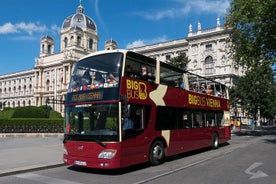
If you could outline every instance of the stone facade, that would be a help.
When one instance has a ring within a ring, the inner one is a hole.
[[[41,38],[40,43],[40,53],[39,57],[35,59],[34,69],[26,71],[13,73],[0,76],[0,108],[12,107],[10,108],[21,106],[40,106],[46,104],[46,99],[54,100],[60,103],[50,104],[50,106],[57,111],[63,113],[64,108],[62,102],[65,98],[66,93],[70,78],[70,75],[75,64],[80,58],[90,53],[98,51],[98,34],[96,25],[92,19],[85,15],[83,6],[80,4],[77,8],[76,13],[66,18],[62,25],[60,33],[61,39],[60,48],[60,52],[54,54],[54,39],[47,35]]]
[[[170,59],[177,56],[181,53],[185,53],[190,60],[186,69],[191,72],[205,77],[216,81],[224,84],[229,87],[236,84],[239,76],[244,75],[245,69],[243,68],[236,68],[227,51],[229,47],[227,43],[227,39],[229,38],[229,31],[225,27],[220,25],[219,19],[217,19],[217,23],[216,27],[202,30],[199,22],[197,31],[193,31],[191,24],[189,27],[189,32],[187,38],[179,39],[146,46],[141,47],[132,49],[133,51],[141,53],[148,56],[168,63]]]
[[[64,101],[71,73],[76,62],[82,57],[98,50],[98,38],[97,27],[93,20],[84,14],[84,9],[81,4],[77,8],[77,12],[65,19],[62,25],[60,34],[61,38],[60,48],[60,52],[54,54],[54,40],[49,36],[42,37],[40,43],[40,56],[36,58],[34,68],[30,70],[13,73],[0,76],[0,107],[35,106],[46,105],[46,99],[53,99],[59,102]],[[227,54],[227,45],[226,41],[228,37],[228,30],[221,26],[218,18],[216,27],[208,29],[202,30],[199,22],[197,31],[193,31],[190,24],[187,38],[178,39],[131,49],[131,50],[162,61],[167,62],[172,58],[177,56],[181,53],[185,53],[191,61],[188,63],[187,70],[193,73],[207,77],[230,86],[235,85],[238,77],[244,73],[243,69],[235,69],[232,61]],[[117,42],[113,40],[109,40],[105,42],[105,50],[117,49]],[[63,104],[50,104],[53,109],[62,113],[64,109]]]

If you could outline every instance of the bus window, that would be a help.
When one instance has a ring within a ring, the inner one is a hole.
[[[177,127],[177,115],[176,108],[162,106],[158,106],[157,108],[156,121],[156,129],[159,130],[165,130],[176,129]]]
[[[143,105],[129,104],[127,106],[127,111],[124,115],[122,119],[122,126],[124,139],[134,136],[140,133],[141,133],[145,126],[145,122],[149,121],[146,119],[144,119],[145,115],[145,111],[143,109]]]
[[[215,117],[215,113],[213,112],[206,112],[206,125],[207,127],[216,126]]]
[[[165,65],[165,63],[159,63],[161,64],[160,69],[160,84],[169,85],[167,86],[176,87],[181,87],[181,83],[179,86],[179,81],[181,78],[183,83],[183,73],[182,71],[177,69],[178,68],[172,68],[168,65]],[[185,87],[185,86],[182,86],[183,90]],[[184,83],[182,84],[184,85]]]
[[[189,111],[184,110],[182,114],[182,119],[181,124],[182,122],[182,127],[178,127],[181,128],[191,128],[192,126],[192,113],[193,112]]]
[[[204,127],[206,126],[205,119],[205,113],[201,111],[195,111],[193,114],[193,128]]]
[[[155,73],[156,63],[154,59],[135,54],[130,52],[131,53],[128,53],[125,64],[125,69],[124,76],[129,77],[135,78],[152,82],[156,81],[155,80]]]
[[[224,124],[223,112],[219,112],[217,113],[216,114],[216,121],[218,126],[220,126]]]

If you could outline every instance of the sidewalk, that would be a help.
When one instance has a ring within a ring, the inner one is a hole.
[[[0,177],[3,176],[22,172],[30,170],[38,169],[47,168],[63,165],[63,144],[62,142],[63,138],[63,134],[0,134]]]

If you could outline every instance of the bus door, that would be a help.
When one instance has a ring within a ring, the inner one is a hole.
[[[122,108],[122,145],[121,149],[122,159],[122,165],[128,164],[132,163],[133,164],[140,162],[142,161],[140,160],[146,160],[145,156],[148,152],[148,146],[149,142],[148,138],[144,136],[144,130],[148,123],[149,123],[150,107],[150,106],[134,104],[125,104]]]

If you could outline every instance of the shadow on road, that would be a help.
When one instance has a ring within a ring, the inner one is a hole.
[[[276,144],[276,128],[275,126],[271,127],[266,126],[261,128],[259,127],[258,127],[254,130],[250,129],[252,128],[248,126],[243,126],[241,130],[239,131],[233,131],[232,133],[237,136],[246,136],[257,137],[266,136],[270,136],[269,138],[265,138],[263,141],[266,143],[271,144]]]
[[[90,173],[91,174],[110,175],[121,175],[137,171],[143,169],[151,167],[155,167],[156,166],[152,166],[148,163],[142,163],[142,164],[131,166],[126,168],[118,169],[106,169],[108,170],[102,169],[88,168],[84,167],[72,166],[68,166],[68,168],[67,169],[78,172]],[[207,152],[211,150],[213,150],[213,148],[209,147],[205,148],[204,148],[196,150],[183,153],[172,156],[166,158],[166,162],[169,162],[188,157],[205,152]],[[221,144],[220,147],[222,147],[230,145],[228,142]]]
[[[141,164],[137,165],[136,165],[125,168],[119,169],[106,169],[108,170],[102,169],[89,168],[73,166],[69,166],[67,169],[78,172],[90,173],[91,174],[108,175],[121,175],[132,172],[143,169],[150,167],[150,164],[146,163]]]
[[[276,127],[265,127],[259,128],[261,127],[256,127],[255,130],[252,130],[252,128],[246,125],[243,125],[240,131],[236,131],[238,130],[231,132],[235,135],[240,136],[261,136],[272,135],[276,135]]]

